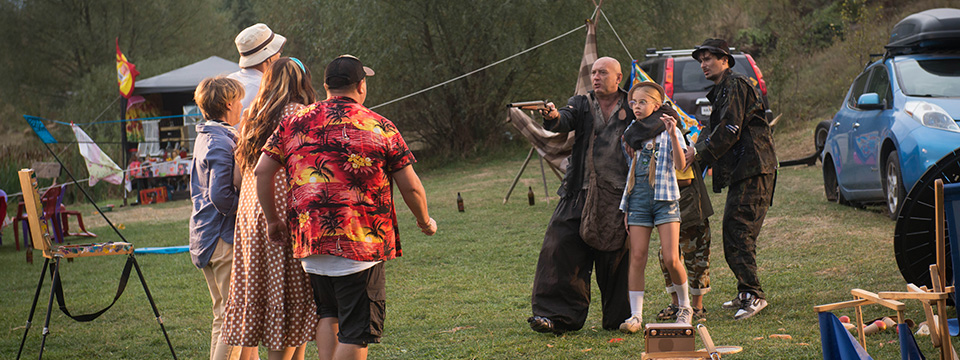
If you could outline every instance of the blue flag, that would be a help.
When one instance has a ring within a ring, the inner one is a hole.
[[[53,144],[58,143],[51,133],[46,128],[42,121],[43,119],[38,117],[27,115],[22,115],[43,143],[49,144]]]

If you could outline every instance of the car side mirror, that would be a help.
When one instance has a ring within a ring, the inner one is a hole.
[[[878,93],[865,93],[858,98],[857,105],[858,108],[864,110],[881,110],[885,108],[885,102],[881,102]]]

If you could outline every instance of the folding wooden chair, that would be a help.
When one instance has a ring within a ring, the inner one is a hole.
[[[941,360],[958,359],[956,350],[952,346],[946,310],[947,299],[951,293],[955,293],[955,287],[946,285],[946,254],[944,225],[946,213],[953,213],[953,209],[945,213],[944,184],[940,178],[934,181],[935,214],[934,225],[935,225],[936,249],[935,264],[929,265],[932,288],[918,287],[913,284],[907,284],[908,292],[879,292],[879,297],[886,299],[911,299],[920,301],[923,306],[925,315],[933,344],[939,351]],[[954,264],[958,264],[958,250],[956,237],[960,234],[956,229],[956,215],[946,223],[952,223],[951,231],[952,255]],[[952,185],[956,193],[960,193],[959,185]],[[955,280],[958,269],[954,267]],[[953,196],[958,199],[960,194]],[[950,208],[954,206],[952,200]],[[959,201],[956,206],[960,206]]]
[[[62,219],[58,218],[47,219],[43,215],[43,207],[37,187],[37,179],[32,169],[19,170],[19,178],[23,194],[26,215],[33,247],[41,251],[45,259],[16,359],[20,359],[36,308],[45,275],[49,269],[52,279],[52,285],[45,318],[39,355],[42,359],[46,339],[49,332],[49,326],[55,297],[61,311],[72,319],[83,322],[94,320],[115,304],[125,288],[131,270],[135,269],[174,359],[176,356],[155,303],[148,288],[141,270],[133,254],[133,245],[126,242],[112,242],[93,244],[52,246],[49,228],[56,225]],[[80,257],[101,256],[106,255],[127,255],[127,259],[113,303],[96,313],[81,315],[73,315],[66,309],[60,276],[60,260]],[[49,260],[54,260],[52,266]]]
[[[854,307],[855,311],[855,324],[859,340],[858,346],[866,352],[866,345],[863,320],[862,305],[876,304],[887,308],[896,311],[898,324],[905,322],[904,313],[906,306],[901,302],[894,300],[884,299],[872,292],[861,289],[852,289],[850,293],[854,296],[854,300],[839,302],[814,306],[814,310],[818,313],[831,312],[835,310]],[[823,350],[826,352],[826,345]],[[825,359],[827,355],[825,352]]]

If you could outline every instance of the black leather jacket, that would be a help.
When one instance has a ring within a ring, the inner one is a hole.
[[[575,132],[575,141],[563,182],[557,194],[562,197],[577,196],[587,180],[586,156],[589,143],[588,134],[594,135],[593,162],[599,177],[597,181],[607,186],[622,190],[625,186],[625,180],[628,169],[620,144],[621,136],[628,125],[635,117],[628,104],[626,91],[619,89],[621,100],[620,108],[611,115],[612,119],[604,128],[595,131],[593,117],[594,111],[591,107],[589,97],[593,98],[595,92],[591,91],[586,95],[577,95],[570,98],[567,105],[557,109],[560,115],[557,119],[544,121],[544,129],[556,132]]]
[[[764,115],[764,108],[760,94],[745,76],[728,69],[723,75],[721,80],[707,95],[713,107],[708,130],[700,135],[708,134],[703,140],[698,142],[695,146],[697,152],[696,159],[704,164],[713,166],[713,188],[716,193],[724,187],[753,176],[775,173],[778,165],[774,148],[772,133]]]

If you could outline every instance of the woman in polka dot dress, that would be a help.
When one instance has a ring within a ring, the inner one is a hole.
[[[305,343],[315,338],[318,319],[310,283],[298,259],[294,259],[291,243],[277,243],[269,241],[266,231],[266,223],[256,192],[254,170],[261,148],[283,118],[296,112],[317,99],[311,84],[309,72],[298,59],[283,57],[276,61],[263,77],[259,93],[244,116],[240,139],[236,150],[237,166],[242,173],[242,180],[234,243],[234,260],[230,291],[220,341],[228,345],[244,347],[241,358],[258,359],[257,346],[262,345],[269,349],[268,359],[303,359]],[[286,172],[278,172],[274,179],[277,209],[286,217],[288,186]]]

